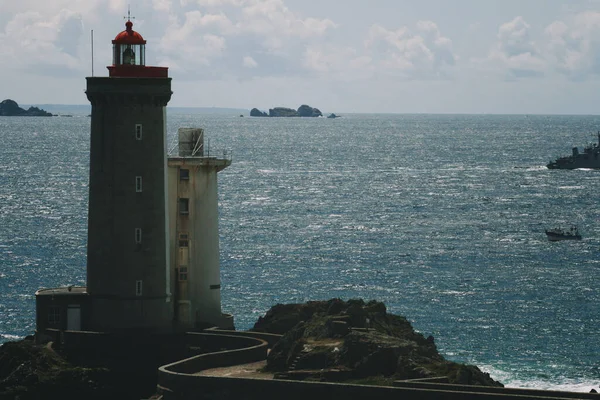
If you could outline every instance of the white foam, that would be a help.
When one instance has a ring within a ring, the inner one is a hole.
[[[510,388],[535,389],[540,390],[589,393],[592,388],[600,392],[600,379],[596,381],[590,380],[582,380],[562,378],[543,380],[545,379],[538,379],[526,380],[516,377],[514,373],[501,370],[488,365],[489,366],[480,366],[481,370],[490,374],[493,379],[503,383],[505,387]]]
[[[516,380],[504,385],[509,388],[524,388],[544,390],[588,393],[593,388],[599,391],[599,381],[592,382],[566,381],[562,383],[558,383],[543,381],[528,381],[530,382]]]
[[[1,339],[12,340],[19,340],[23,338],[23,336],[14,335],[8,334],[0,333],[0,337]]]

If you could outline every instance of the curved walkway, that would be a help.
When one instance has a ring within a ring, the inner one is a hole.
[[[256,362],[225,367],[205,369],[194,374],[194,375],[199,376],[224,377],[246,378],[261,379],[273,379],[274,374],[270,372],[263,372],[262,370],[266,365],[266,360]]]

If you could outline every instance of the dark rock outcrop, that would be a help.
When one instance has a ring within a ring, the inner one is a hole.
[[[167,344],[151,347],[142,345],[136,348],[139,337],[128,338],[122,342],[115,341],[116,347],[106,348],[100,347],[82,348],[75,352],[67,351],[59,346],[37,345],[31,337],[19,341],[3,343],[0,347],[0,399],[110,399],[131,399],[148,398],[156,391],[157,366],[190,356],[187,351],[181,352],[179,344]]]
[[[250,112],[250,116],[255,117],[268,117],[269,115],[265,112],[263,112],[257,109],[258,108],[253,108]]]
[[[297,111],[293,109],[282,107],[276,107],[272,109],[269,109],[269,116],[272,117],[297,117],[299,116]]]
[[[299,116],[304,117],[317,117],[322,116],[322,114],[320,110],[316,108],[313,108],[307,105],[302,105],[298,108],[297,112]]]
[[[319,117],[323,115],[320,110],[316,108],[311,107],[307,105],[302,105],[296,110],[290,108],[282,107],[277,107],[270,109],[268,114],[257,109],[258,108],[253,108],[250,113],[250,116],[259,117]]]
[[[426,337],[415,331],[404,317],[388,314],[384,304],[376,301],[350,300],[346,302],[339,299],[334,299],[327,301],[314,301],[303,304],[276,305],[259,319],[252,330],[257,331],[283,334],[282,339],[272,348],[267,361],[267,369],[275,372],[279,379],[307,379],[323,381],[338,381],[390,385],[396,380],[423,378],[445,377],[449,383],[489,386],[503,386],[476,367],[448,361],[438,353],[433,337]]]
[[[31,107],[26,110],[18,106],[18,105],[14,100],[6,99],[0,103],[0,116],[52,116],[52,114],[45,111],[36,107]]]
[[[104,395],[115,394],[111,389],[107,391],[104,382],[109,382],[114,378],[106,368],[82,368],[71,365],[49,348],[45,346],[35,345],[31,338],[17,342],[6,342],[0,348],[0,398],[30,399],[45,398],[79,398],[100,399]]]

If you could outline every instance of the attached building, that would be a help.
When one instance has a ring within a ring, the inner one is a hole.
[[[168,198],[170,223],[169,224],[173,290],[175,301],[175,312],[177,321],[184,326],[197,327],[206,323],[230,329],[233,324],[230,316],[223,316],[221,312],[218,217],[217,173],[231,164],[231,159],[226,156],[219,158],[205,153],[204,144],[204,133],[202,129],[180,128],[178,132],[179,155],[168,157]]]

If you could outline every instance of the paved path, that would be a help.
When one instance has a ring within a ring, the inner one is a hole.
[[[193,375],[204,376],[235,377],[242,378],[269,379],[273,379],[273,373],[269,372],[262,372],[262,370],[266,365],[266,360],[257,362],[226,367],[208,369],[199,372]]]

